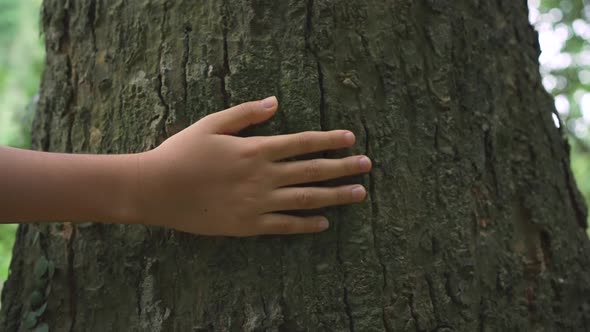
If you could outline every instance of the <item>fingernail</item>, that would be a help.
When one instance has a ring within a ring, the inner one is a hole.
[[[369,158],[365,157],[367,156],[361,156],[363,157],[359,158],[359,165],[361,170],[369,170],[371,165]]]
[[[318,225],[319,225],[320,230],[324,230],[328,228],[329,226],[329,222],[325,219],[321,219],[323,220],[320,220]]]
[[[265,109],[269,109],[273,107],[277,104],[277,100],[275,96],[270,96],[272,97],[265,98],[265,99],[261,101],[262,105]]]
[[[344,134],[345,139],[347,144],[353,144],[355,140],[355,137],[353,133],[349,132],[348,132]]]
[[[363,199],[365,194],[365,190],[363,186],[359,185],[352,188],[352,194],[353,198],[355,201],[359,201]]]

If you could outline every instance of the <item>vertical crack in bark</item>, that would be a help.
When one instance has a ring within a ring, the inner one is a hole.
[[[279,262],[281,270],[281,276],[280,274],[281,282],[281,291],[279,299],[280,316],[282,320],[278,325],[278,330],[281,331],[281,328],[285,323],[288,318],[286,316],[285,290],[284,269],[284,250],[283,241],[279,240],[280,242],[280,249],[281,249],[279,258]]]
[[[418,317],[415,311],[414,302],[414,298],[413,294],[410,293],[408,297],[408,304],[413,321],[414,319],[415,328],[417,332],[420,332],[419,323]]]
[[[323,131],[327,130],[326,115],[325,95],[324,82],[324,76],[323,71],[319,57],[315,48],[311,44],[312,21],[313,13],[314,0],[308,0],[306,6],[306,23],[304,33],[305,47],[307,51],[311,54],[316,63],[316,67],[318,78],[318,87],[320,96],[319,105],[319,120],[320,130]],[[323,153],[325,158],[326,153]]]
[[[163,95],[162,89],[164,85],[164,78],[162,74],[162,57],[163,49],[164,45],[165,35],[164,31],[167,19],[168,10],[168,6],[166,2],[164,4],[164,10],[162,22],[160,27],[161,33],[161,38],[159,47],[158,60],[157,87],[156,91],[161,103],[165,109],[162,115],[161,119],[157,125],[156,141],[153,146],[157,146],[160,142],[158,142],[158,137],[162,137],[162,141],[166,139],[168,135],[166,127],[166,123],[170,112],[170,108]]]
[[[316,50],[311,44],[311,35],[313,23],[313,12],[314,0],[308,0],[306,4],[306,23],[304,32],[305,48],[312,56],[316,64],[318,78],[319,100],[319,120],[320,130],[323,131],[327,130],[326,115],[325,91],[324,86],[324,75],[320,60]],[[354,332],[354,324],[351,307],[348,298],[348,290],[346,286],[346,274],[341,249],[341,240],[342,236],[341,231],[342,227],[338,227],[337,242],[337,260],[342,274],[343,292],[343,299],[345,311],[348,319],[349,331]],[[325,157],[327,153],[325,152],[321,154]]]
[[[304,32],[305,48],[306,50],[311,52],[310,38],[312,26],[312,19],[313,11],[312,13],[313,8],[314,0],[307,0],[306,7],[306,23]]]
[[[62,33],[59,39],[58,52],[60,53],[64,53],[69,50],[70,43],[69,28],[69,11],[68,4],[67,2],[64,6],[63,10],[62,29]]]
[[[42,150],[45,151],[49,151],[51,143],[51,130],[53,119],[53,113],[51,105],[47,105],[47,118],[44,119],[43,130],[44,128],[44,134],[45,134],[41,143],[42,145]]]
[[[75,252],[73,246],[75,240],[77,235],[77,229],[75,224],[71,224],[71,235],[69,238],[67,245],[68,254],[67,258],[68,262],[68,272],[67,274],[69,290],[69,296],[70,308],[71,322],[69,330],[70,332],[74,330],[76,324],[77,308],[77,287],[74,268],[74,264]]]
[[[190,26],[185,27],[184,34],[184,52],[182,61],[183,73],[183,90],[184,88],[183,96],[185,108],[184,113],[187,114],[188,102],[188,63],[190,52],[190,42],[191,38],[192,26],[188,25]]]
[[[64,111],[67,115],[67,136],[66,143],[65,152],[71,153],[73,152],[72,133],[75,117],[75,112],[73,112],[75,96],[76,90],[74,89],[75,85],[75,78],[73,72],[72,64],[68,53],[67,58],[67,75],[69,78],[69,94],[68,99],[66,103],[66,108]]]
[[[481,332],[485,332],[485,318],[486,320],[485,311],[485,302],[483,297],[481,297],[480,301],[479,314],[478,313],[479,331]]]
[[[354,331],[352,312],[350,305],[348,301],[348,290],[346,286],[346,277],[347,275],[344,268],[344,263],[342,258],[341,249],[341,226],[339,226],[337,230],[338,230],[336,245],[336,253],[337,259],[341,272],[342,276],[343,292],[343,301],[345,309],[345,312],[348,318],[349,327],[349,331],[352,332]]]
[[[496,163],[493,157],[496,155],[494,147],[494,143],[490,135],[492,129],[491,127],[484,131],[484,147],[485,165],[489,171],[493,182],[496,200],[499,198],[500,190],[496,168]]]
[[[327,127],[325,109],[325,101],[324,80],[323,73],[321,65],[316,55],[317,66],[318,78],[318,84],[320,95],[319,113],[320,117],[320,127],[321,131],[324,131],[328,129]]]
[[[228,43],[227,39],[228,35],[229,23],[229,14],[228,3],[224,0],[222,3],[222,25],[223,47],[223,68],[220,75],[221,84],[221,93],[223,98],[224,108],[229,108],[231,96],[228,90],[227,83],[227,78],[231,73],[229,64]]]
[[[66,128],[67,132],[65,146],[65,152],[73,152],[71,136],[74,121],[73,102],[74,104],[76,80],[70,55],[71,55],[70,38],[69,28],[70,22],[68,3],[66,3],[63,8],[62,33],[59,43],[59,53],[63,54],[66,58],[66,76],[68,81],[63,83],[68,84],[67,89],[67,99],[64,108],[61,113],[67,116]]]
[[[141,321],[144,310],[141,299],[142,295],[141,293],[142,291],[142,284],[146,271],[146,258],[147,257],[143,256],[139,264],[140,265],[138,277],[137,281],[136,294],[136,309],[137,315],[139,318]],[[144,249],[146,246],[144,241],[144,243]]]
[[[94,30],[96,19],[96,1],[98,0],[90,0],[89,6],[88,9],[88,18],[90,31],[91,35],[91,39],[93,46],[93,50],[96,54],[97,49],[96,45],[96,41],[95,28]]]
[[[438,311],[435,292],[434,293],[433,283],[432,279],[430,275],[426,274],[425,276],[426,284],[427,282],[429,296],[433,310],[434,315],[438,325],[439,323],[440,325],[440,317]]]
[[[349,330],[350,332],[354,332],[354,321],[353,321],[351,309],[348,300],[348,292],[346,287],[344,287],[343,290],[343,298],[345,306],[346,313],[348,317],[349,321]]]
[[[262,293],[260,295],[260,299],[261,299],[264,316],[260,325],[264,330],[265,328],[265,324],[268,318],[268,313],[267,306],[266,302]]]
[[[371,224],[373,239],[373,246],[375,253],[377,259],[381,267],[383,280],[382,290],[385,290],[387,284],[386,271],[386,267],[382,259],[380,252],[378,248],[378,242],[376,232],[376,221],[378,217],[378,205],[375,199],[377,196],[375,185],[374,177],[372,173],[368,173],[369,181],[369,189],[371,208]],[[367,155],[371,152],[370,145],[370,138],[371,140],[370,132],[367,125],[366,121],[363,117],[361,120],[363,126],[365,137],[365,154]]]
[[[373,248],[378,262],[381,268],[381,272],[383,280],[382,285],[382,295],[385,295],[385,290],[387,286],[387,271],[380,252],[377,237],[376,221],[378,217],[378,205],[376,199],[377,196],[375,183],[373,173],[369,171],[368,175],[369,179],[369,189],[368,189],[371,207],[371,226],[373,241]],[[369,129],[365,118],[361,116],[361,122],[363,126],[365,138],[365,149],[364,154],[367,155],[372,151],[370,147],[371,138]],[[383,304],[382,309],[382,322],[385,329],[387,329],[387,323],[385,317],[385,307]],[[360,96],[357,94],[356,98],[359,109],[361,109]]]

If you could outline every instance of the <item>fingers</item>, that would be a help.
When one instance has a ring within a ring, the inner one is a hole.
[[[267,151],[268,155],[271,160],[279,160],[295,156],[300,155],[327,150],[337,149],[352,146],[355,140],[354,134],[349,131],[343,130],[334,130],[325,132],[315,131],[311,131],[293,134],[283,135],[268,137],[263,141],[263,150]]]
[[[297,184],[322,181],[342,177],[368,172],[371,168],[371,160],[365,156],[353,156],[340,159],[320,159],[286,162],[276,163],[279,175],[278,186],[285,186]]]
[[[260,231],[260,234],[288,234],[311,233],[315,233],[320,232],[328,228],[329,224],[326,218],[321,216],[305,217],[290,216],[290,215],[274,213],[268,213],[260,216],[258,220],[258,227]]]
[[[272,96],[262,100],[246,102],[208,116],[208,125],[213,132],[223,134],[233,134],[251,125],[263,122],[269,119],[276,112],[278,103],[276,97]]]
[[[297,210],[306,209],[313,209],[330,206],[337,205],[349,204],[362,201],[366,195],[366,191],[362,185],[348,185],[337,187],[293,187],[281,188],[274,190],[270,197],[269,208],[273,211]]]

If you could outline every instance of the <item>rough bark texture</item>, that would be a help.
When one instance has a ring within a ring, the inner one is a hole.
[[[542,331],[590,329],[590,245],[586,233],[586,210],[569,169],[568,145],[552,121],[553,103],[540,84],[537,36],[528,23],[525,1],[450,1],[414,0],[166,1],[46,0],[42,11],[48,58],[34,130],[35,149],[79,153],[127,153],[147,150],[207,114],[246,100],[277,94],[282,105],[272,122],[244,134],[272,134],[345,128],[355,131],[358,144],[352,151],[327,153],[328,158],[351,153],[368,153],[375,164],[371,175],[333,183],[360,181],[369,189],[369,199],[360,206],[331,208],[324,211],[335,226],[319,235],[238,239],[196,237],[154,227],[84,224],[27,225],[19,228],[10,277],[2,293],[1,331],[26,331],[28,326],[49,326],[52,331]]]

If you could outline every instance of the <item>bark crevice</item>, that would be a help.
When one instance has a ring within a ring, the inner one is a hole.
[[[319,57],[315,48],[311,43],[311,38],[313,23],[313,12],[314,0],[308,0],[306,4],[306,23],[304,33],[305,47],[307,51],[311,54],[316,64],[316,69],[318,81],[319,97],[319,122],[320,130],[324,131],[328,129],[326,121],[327,121],[326,116],[325,88],[324,87],[324,75],[321,63]]]
[[[408,299],[408,305],[410,310],[410,314],[414,322],[416,332],[420,332],[419,321],[417,313],[415,311],[414,300],[414,296],[413,294],[409,294]]]
[[[224,0],[222,3],[222,27],[223,49],[223,67],[221,72],[219,76],[221,81],[221,93],[223,100],[224,108],[229,108],[231,104],[231,95],[228,88],[227,83],[228,85],[227,79],[231,74],[229,60],[228,43],[229,21],[229,10],[227,2]]]
[[[76,240],[77,232],[76,224],[68,223],[71,229],[70,231],[71,233],[67,241],[67,252],[68,272],[67,274],[69,294],[70,310],[70,317],[71,321],[70,325],[69,330],[71,332],[75,330],[76,321],[77,317],[77,300],[78,296],[77,293],[76,270],[74,266],[75,257],[74,242]]]
[[[76,81],[75,75],[70,58],[69,51],[66,55],[66,71],[68,79],[68,91],[66,105],[63,111],[67,118],[67,135],[65,147],[65,152],[72,153],[73,151],[72,135],[72,131],[75,119],[75,114],[74,110],[75,104],[75,97],[76,89],[75,91]]]
[[[186,113],[188,109],[188,73],[189,69],[188,66],[190,51],[191,34],[192,30],[192,26],[189,25],[184,28],[184,52],[182,60],[183,76],[183,91],[184,109],[185,107],[184,113]]]
[[[340,268],[340,272],[342,276],[342,283],[343,301],[346,317],[347,315],[349,330],[350,332],[354,331],[353,319],[352,312],[350,304],[348,300],[348,290],[346,284],[347,274],[345,270],[344,263],[342,256],[341,249],[341,241],[342,235],[341,237],[342,231],[341,233],[342,226],[338,226],[337,230],[338,230],[337,238],[336,243],[336,257]]]
[[[88,13],[89,29],[90,31],[94,54],[97,50],[96,43],[95,25],[96,21],[96,6],[97,0],[88,0],[90,1],[88,9]]]
[[[157,133],[155,145],[156,146],[162,141],[168,138],[168,134],[166,126],[166,123],[170,113],[170,107],[165,98],[163,93],[164,81],[164,77],[162,71],[166,72],[167,68],[162,69],[162,55],[164,51],[165,37],[165,27],[167,20],[167,16],[169,8],[167,3],[165,2],[163,6],[163,17],[162,22],[160,26],[161,37],[159,46],[158,50],[158,60],[157,67],[158,69],[156,85],[157,83],[156,91],[159,99],[161,103],[164,108],[164,111],[156,127],[157,129]]]

